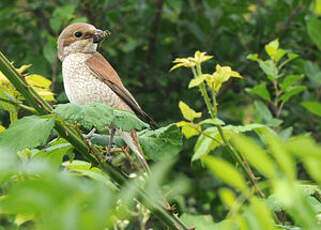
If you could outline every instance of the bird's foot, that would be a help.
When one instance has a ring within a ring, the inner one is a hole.
[[[87,135],[83,135],[84,139],[89,140],[90,140],[93,135],[96,131],[96,128],[95,128],[91,129],[91,130]]]

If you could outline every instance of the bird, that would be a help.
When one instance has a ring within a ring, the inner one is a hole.
[[[133,113],[154,127],[156,123],[148,114],[143,111],[133,96],[123,84],[119,76],[115,70],[102,54],[97,51],[97,45],[111,34],[108,30],[101,30],[90,24],[86,23],[74,23],[67,26],[60,34],[57,41],[57,55],[62,64],[62,68],[63,82],[66,95],[68,99],[72,104],[83,105],[95,102],[101,102],[115,109],[128,111]],[[150,169],[146,160],[139,142],[137,134],[134,129],[129,132],[118,129],[111,128],[110,146],[108,148],[108,152],[110,149],[112,138],[115,132],[122,137],[122,138],[129,147],[137,156],[144,169],[149,172]]]

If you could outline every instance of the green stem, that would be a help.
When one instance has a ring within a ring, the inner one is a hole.
[[[66,124],[62,119],[58,117],[55,122],[55,128],[61,136],[71,143],[75,147],[76,151],[80,153],[83,158],[88,160],[93,165],[99,166],[103,171],[109,175],[111,179],[121,186],[125,184],[129,179],[118,169],[109,164],[105,164],[90,154],[86,142],[77,133],[74,129]],[[22,95],[30,105],[34,108],[36,113],[43,115],[52,113],[53,109],[50,104],[40,97],[18,72],[5,56],[4,56],[0,50],[0,70],[15,87]],[[152,213],[156,216],[170,228],[180,230],[188,230],[189,228],[173,213],[169,211],[159,202],[154,200],[140,188],[137,186],[138,196],[138,200],[145,206],[150,209]]]
[[[257,185],[255,178],[250,167],[245,165],[245,160],[242,155],[238,153],[227,139],[225,135],[221,126],[220,125],[216,125],[216,126],[223,141],[225,145],[228,150],[235,158],[237,162],[238,162],[245,173],[256,190],[259,196],[263,197],[264,199],[264,195],[263,193]],[[202,82],[199,87],[202,95],[204,99],[206,105],[208,109],[212,119],[216,119],[216,105],[217,105],[215,96],[216,96],[214,92],[213,93],[213,100],[214,106],[211,104],[209,96],[206,90],[206,87],[204,82]],[[199,62],[196,66],[196,72],[194,68],[192,68],[195,79],[198,76],[202,74],[201,66]]]

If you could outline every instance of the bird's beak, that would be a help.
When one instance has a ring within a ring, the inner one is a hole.
[[[95,33],[93,37],[93,43],[99,43],[105,39],[109,36],[110,36],[111,32],[108,30],[103,31],[98,29],[97,30],[96,28]]]

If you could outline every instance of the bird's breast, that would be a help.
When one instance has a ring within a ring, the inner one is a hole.
[[[65,91],[68,98],[71,103],[82,105],[92,102],[102,102],[111,106],[118,109],[122,109],[127,110],[126,105],[107,85],[97,78],[93,72],[89,68],[86,64],[86,60],[91,57],[91,54],[72,54],[67,56],[64,60],[62,65],[62,69],[64,84]]]

